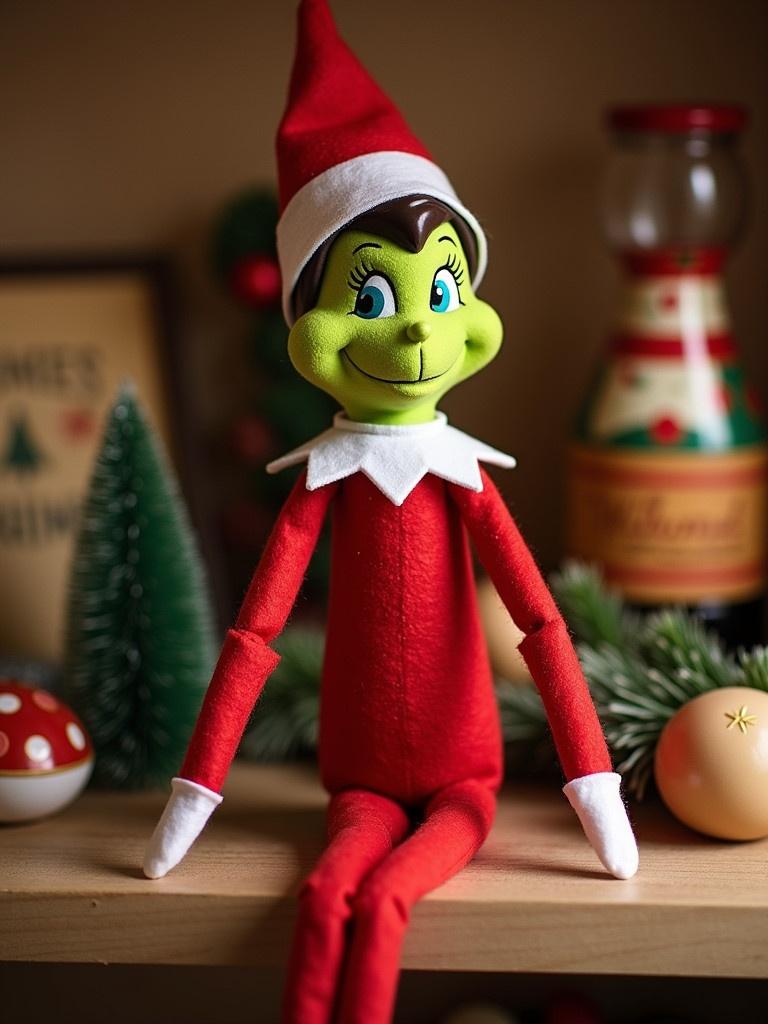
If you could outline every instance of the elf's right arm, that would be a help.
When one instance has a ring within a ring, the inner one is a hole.
[[[233,628],[228,631],[179,776],[172,780],[172,793],[147,848],[143,868],[147,878],[161,878],[183,858],[222,799],[220,792],[253,706],[280,658],[269,645],[282,630],[296,598],[337,485],[333,484],[309,492],[304,471],[295,484],[278,517]]]

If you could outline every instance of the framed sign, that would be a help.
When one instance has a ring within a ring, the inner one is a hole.
[[[80,511],[107,411],[121,382],[131,378],[152,423],[168,449],[173,453],[169,316],[167,267],[158,259],[96,261],[0,263],[0,582],[0,655],[18,655],[57,662],[62,654],[64,618],[69,571]]]

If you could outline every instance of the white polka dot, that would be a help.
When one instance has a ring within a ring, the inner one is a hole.
[[[45,691],[39,690],[33,691],[32,699],[37,706],[46,711],[51,712],[55,712],[59,706],[58,701]]]
[[[10,747],[10,742],[9,738],[6,733],[0,731],[0,758],[4,757],[8,751]]]
[[[86,744],[85,736],[79,726],[73,722],[69,722],[66,726],[66,734],[70,743],[76,750],[80,751],[84,749]]]
[[[40,735],[32,735],[25,741],[24,748],[25,753],[30,760],[37,762],[42,762],[49,759],[52,752],[50,744],[46,738]]]
[[[14,715],[22,705],[22,699],[14,693],[0,693],[0,715]]]
[[[16,694],[4,692],[6,693],[0,693],[0,713],[5,714],[12,714],[18,711],[21,706],[21,698]]]

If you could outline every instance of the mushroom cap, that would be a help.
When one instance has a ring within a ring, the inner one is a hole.
[[[12,679],[0,679],[0,776],[22,774],[48,774],[89,762],[93,757],[93,747],[82,722],[67,705],[47,691]]]

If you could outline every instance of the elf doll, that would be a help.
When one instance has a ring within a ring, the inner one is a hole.
[[[342,409],[329,430],[267,467],[273,473],[293,464],[304,467],[277,521],[233,629],[228,633],[180,774],[147,850],[144,869],[149,878],[160,878],[181,860],[222,798],[220,792],[251,710],[279,657],[269,646],[285,626],[326,515],[332,517],[332,570],[321,697],[319,759],[322,780],[330,795],[327,849],[301,890],[283,1012],[288,1024],[386,1024],[392,1016],[402,941],[414,902],[460,870],[473,857],[490,831],[502,772],[501,737],[491,675],[476,606],[470,540],[525,638],[519,647],[542,696],[567,784],[563,789],[607,872],[628,879],[637,869],[637,850],[596,713],[564,623],[509,512],[481,463],[512,467],[513,459],[449,426],[437,405],[448,390],[486,365],[499,350],[503,330],[495,311],[475,295],[486,266],[486,239],[479,224],[389,100],[338,36],[324,0],[302,0],[292,85],[277,142],[282,211],[277,231],[291,359],[299,373],[337,399]]]

